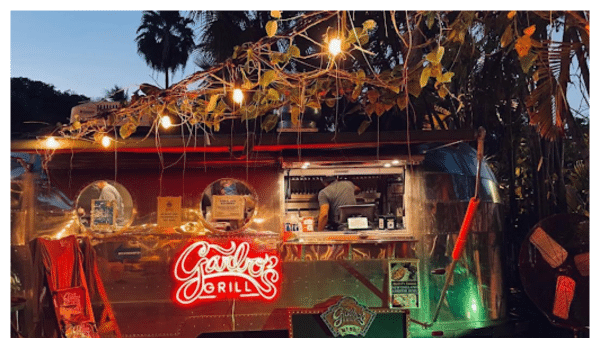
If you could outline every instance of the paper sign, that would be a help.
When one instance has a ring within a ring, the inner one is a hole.
[[[175,227],[181,225],[181,195],[176,197],[157,197],[158,201],[157,222],[158,227]]]
[[[93,199],[91,207],[91,229],[95,231],[109,231],[114,230],[116,223],[116,200],[105,200]]]
[[[212,218],[215,220],[240,220],[244,219],[245,204],[245,200],[244,196],[230,195],[216,195],[212,197]]]
[[[419,281],[418,260],[394,260],[389,263],[390,294],[391,304],[392,308],[419,308]]]

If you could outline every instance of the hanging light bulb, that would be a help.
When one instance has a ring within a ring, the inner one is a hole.
[[[167,129],[171,127],[172,125],[172,123],[170,117],[168,115],[164,115],[161,119],[161,124],[163,128]]]
[[[334,57],[340,53],[341,53],[341,49],[342,41],[338,38],[334,38],[329,41],[329,46],[328,44],[329,51]]]
[[[107,136],[103,136],[101,143],[103,147],[108,148],[111,144],[112,139],[111,138]]]
[[[241,89],[237,88],[233,90],[233,101],[238,104],[240,104],[243,102],[244,96],[244,95]]]
[[[51,136],[46,139],[46,144],[47,148],[54,149],[58,148],[60,145],[59,143],[54,136]]]

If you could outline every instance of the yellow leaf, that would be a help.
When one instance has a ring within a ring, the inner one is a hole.
[[[208,105],[206,111],[209,112],[213,111],[216,107],[217,101],[219,97],[219,95],[217,94],[213,94],[210,98],[210,100]]]
[[[438,77],[437,78],[438,81],[442,83],[447,83],[451,82],[452,78],[454,74],[453,72],[447,72],[442,75]]]
[[[435,50],[427,54],[426,57],[427,61],[428,61],[434,64],[439,64],[444,54],[445,48],[442,46],[437,46],[439,47]]]
[[[510,11],[507,15],[507,18],[510,19],[511,19],[516,15],[516,11],[512,10],[514,11]]]
[[[530,36],[535,32],[536,28],[536,26],[534,25],[532,25],[530,26],[523,31],[526,36]]]
[[[421,88],[425,87],[426,86],[428,81],[431,74],[431,67],[428,66],[424,68],[421,74],[420,80],[419,84],[420,83]]]
[[[437,78],[441,76],[442,74],[442,67],[440,63],[436,63],[438,64],[432,64],[430,65],[431,71],[430,76],[433,77]]]
[[[272,101],[276,101],[279,100],[280,96],[278,91],[270,87],[267,93],[267,98]]]
[[[531,47],[531,40],[530,36],[526,35],[525,35],[523,36],[522,36],[518,39],[517,40],[514,47],[520,57],[523,57],[528,54],[529,51]]]
[[[294,125],[297,125],[299,122],[300,108],[297,106],[292,106],[290,113],[291,117],[291,120]]]
[[[501,37],[501,47],[503,48],[510,44],[512,41],[514,37],[513,34],[512,26],[510,24],[505,30],[502,36]]]
[[[298,47],[294,45],[291,45],[288,50],[289,55],[293,57],[299,57],[300,55],[300,51]]]
[[[271,17],[278,19],[281,18],[281,12],[276,10],[274,10],[270,12]]]
[[[445,85],[441,85],[438,90],[438,94],[441,98],[445,98],[449,92]]]
[[[376,22],[373,20],[371,19],[364,21],[362,25],[364,30],[370,30],[376,27]]]
[[[273,37],[276,34],[278,25],[276,20],[271,20],[269,21],[268,21],[265,27],[267,34],[269,37]]]
[[[325,99],[325,102],[328,107],[333,108],[336,104],[336,99],[334,98],[327,98],[329,99]]]
[[[265,72],[264,72],[261,78],[260,79],[259,83],[262,87],[266,87],[274,81],[277,75],[277,73],[273,70],[269,70]]]

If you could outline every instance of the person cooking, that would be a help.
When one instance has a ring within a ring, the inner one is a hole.
[[[337,222],[340,214],[339,207],[345,205],[355,205],[356,201],[355,194],[359,192],[360,188],[356,186],[350,181],[340,181],[335,177],[330,176],[322,180],[322,182],[325,187],[318,194],[319,209],[318,224],[318,231],[324,231],[328,225],[335,230],[337,227]]]

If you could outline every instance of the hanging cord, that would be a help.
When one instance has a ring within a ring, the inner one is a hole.
[[[424,323],[411,319],[411,321],[426,328],[431,327],[436,321],[438,317],[448,289],[454,275],[455,268],[460,258],[465,247],[469,231],[480,201],[479,197],[479,193],[481,170],[483,155],[484,140],[486,132],[484,128],[480,127],[478,130],[477,163],[476,184],[474,197],[471,198],[460,230],[459,235],[452,253],[452,262],[447,271],[445,282],[431,323]]]

